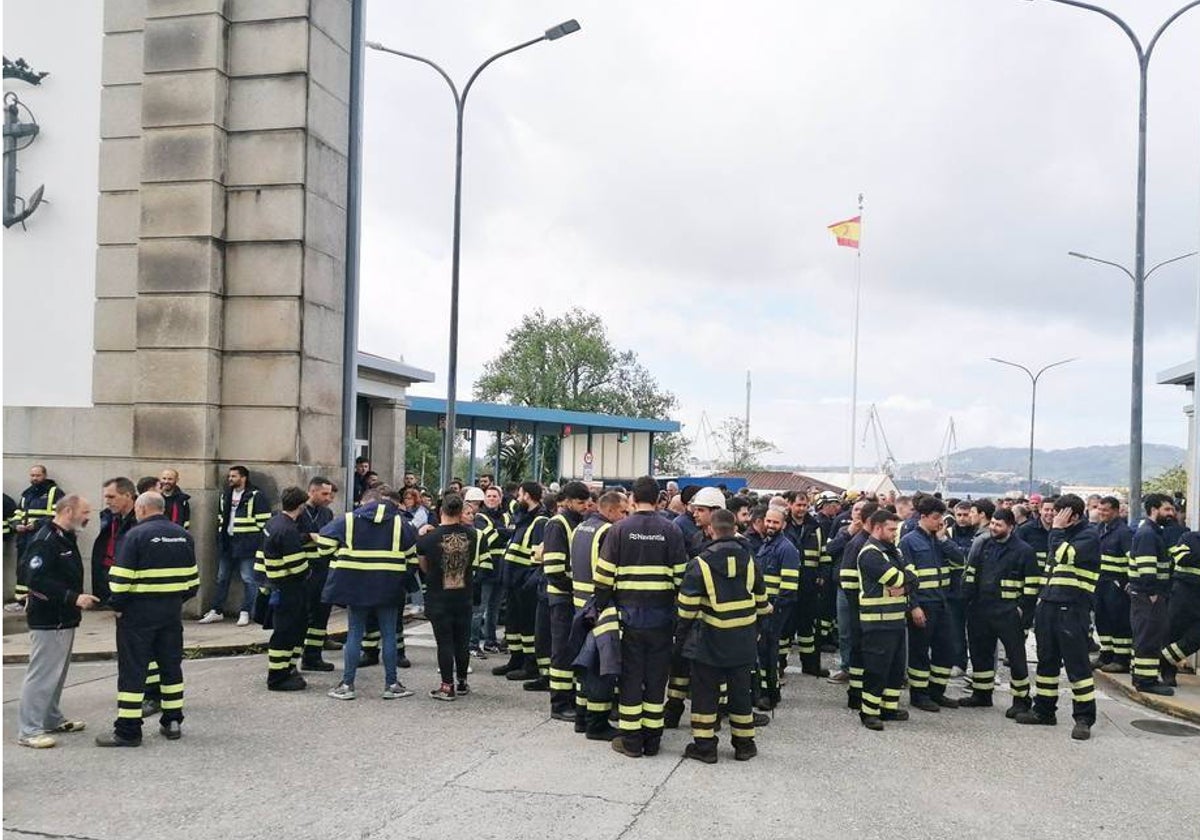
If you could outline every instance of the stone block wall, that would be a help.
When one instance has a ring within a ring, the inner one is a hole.
[[[173,466],[193,499],[193,532],[197,535],[206,592],[215,580],[215,511],[229,464],[244,463],[276,502],[280,488],[320,473],[340,476],[341,388],[348,134],[351,0],[105,0],[98,152],[100,159],[92,409],[4,408],[5,490],[19,494],[28,464],[43,461],[63,486],[99,502],[101,480],[119,474],[136,478]]]

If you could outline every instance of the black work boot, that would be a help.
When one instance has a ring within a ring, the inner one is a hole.
[[[664,711],[664,728],[669,729],[677,729],[679,725],[684,709],[684,704],[683,700],[671,698],[666,701]]]
[[[755,757],[758,753],[754,738],[734,738],[733,741],[735,761],[747,761]]]
[[[976,691],[958,701],[959,707],[963,707],[970,708],[974,707],[979,708],[993,707],[993,702],[991,693]]]
[[[1006,718],[1010,719],[1014,719],[1023,712],[1027,712],[1031,710],[1031,701],[1027,698],[1014,698],[1012,704],[1005,714]]]
[[[692,759],[708,764],[716,764],[718,760],[716,739],[702,738],[704,739],[696,739],[685,747],[684,757]]]
[[[612,750],[630,758],[641,758],[643,755],[642,744],[639,736],[618,735],[612,739]]]

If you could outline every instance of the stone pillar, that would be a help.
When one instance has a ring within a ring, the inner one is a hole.
[[[407,428],[407,402],[394,400],[373,400],[371,406],[370,440],[369,447],[372,468],[387,483],[394,487],[401,487],[405,469],[405,452]]]
[[[5,408],[5,457],[11,495],[29,463],[40,460],[67,489],[87,494],[98,505],[101,478],[123,473],[135,479],[170,465],[180,470],[181,486],[193,495],[193,532],[196,536],[205,595],[215,579],[215,505],[228,465],[241,462],[277,504],[279,488],[319,473],[341,476],[340,427],[349,100],[350,0],[104,0],[94,360],[92,409]]]

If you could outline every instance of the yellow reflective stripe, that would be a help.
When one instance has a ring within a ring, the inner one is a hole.
[[[198,569],[195,565],[188,567],[164,568],[132,569],[115,565],[109,568],[109,576],[133,579],[160,578],[178,577],[184,575],[198,575]]]
[[[410,565],[406,562],[362,562],[343,557],[339,557],[330,562],[330,569],[346,569],[366,571],[390,571],[407,572]]]
[[[626,566],[614,567],[617,578],[626,577],[643,577],[654,575],[669,577],[674,574],[674,568],[670,566]]]

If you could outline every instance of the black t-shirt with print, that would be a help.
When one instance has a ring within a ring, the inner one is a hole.
[[[426,590],[426,613],[432,607],[444,606],[449,607],[470,603],[472,598],[472,582],[476,552],[476,533],[473,527],[460,524],[439,526],[419,539],[417,543],[417,553],[427,559],[428,571],[425,576]]]

